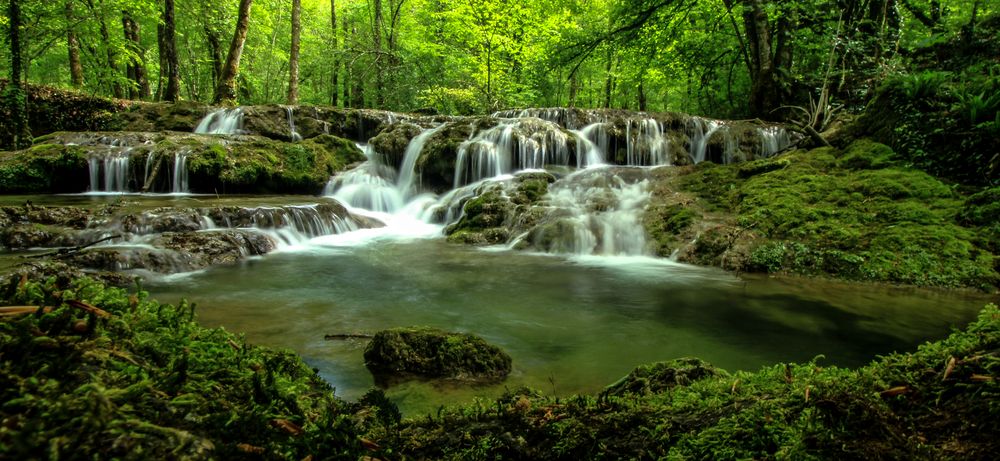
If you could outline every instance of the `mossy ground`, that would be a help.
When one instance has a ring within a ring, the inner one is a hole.
[[[995,288],[1000,283],[994,251],[989,245],[992,221],[960,219],[960,213],[967,208],[964,197],[952,187],[922,171],[900,167],[889,147],[869,141],[857,141],[843,150],[828,148],[792,152],[777,158],[727,166],[704,164],[679,180],[683,188],[701,197],[701,209],[733,213],[735,226],[752,236],[753,243],[743,270],[832,276],[844,279],[912,284],[925,286]],[[990,204],[981,204],[976,209],[989,216]],[[724,245],[704,251],[726,250]]]
[[[857,370],[821,366],[820,360],[802,364],[779,364],[753,372],[726,373],[692,358],[640,368],[599,396],[552,398],[528,389],[515,390],[495,401],[480,401],[405,420],[380,391],[372,391],[354,405],[339,401],[316,374],[291,353],[252,346],[224,330],[200,328],[194,321],[194,304],[165,305],[149,300],[145,292],[106,288],[85,279],[63,285],[12,278],[0,289],[0,305],[51,306],[0,319],[0,387],[3,397],[0,448],[13,459],[60,458],[186,459],[357,459],[365,454],[383,459],[737,459],[781,457],[799,459],[988,459],[1000,449],[1000,405],[1000,310],[992,305],[983,310],[976,323],[942,341],[926,344],[914,353],[889,355]]]

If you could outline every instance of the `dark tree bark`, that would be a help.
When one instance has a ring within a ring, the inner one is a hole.
[[[607,55],[605,71],[606,75],[605,78],[604,93],[603,108],[611,108],[612,93],[614,84],[612,71],[613,65],[613,54],[611,48],[609,47]]]
[[[331,14],[331,26],[332,44],[331,48],[335,54],[332,68],[331,87],[331,105],[335,108],[338,104],[338,96],[339,94],[338,83],[340,64],[340,60],[337,53],[339,52],[339,46],[336,11],[336,0],[330,0]]]
[[[22,87],[22,59],[20,35],[21,21],[19,0],[9,0],[8,11],[8,35],[10,58],[10,69],[8,85],[3,94],[3,100],[5,120],[0,119],[0,147],[7,149],[21,149],[31,145],[32,138],[28,125],[26,101],[27,97]]]
[[[638,111],[647,111],[647,99],[643,81],[640,80],[637,91],[638,93]]]
[[[108,27],[103,12],[95,7],[92,0],[87,0],[87,5],[99,25],[99,32],[106,51],[105,58],[106,67],[104,70],[105,83],[109,86],[111,92],[115,98],[124,98],[124,91],[122,87],[116,80],[116,75],[118,71],[117,58],[114,48],[110,45],[111,39]]]
[[[206,23],[204,27],[206,38],[212,61],[212,77],[213,87],[218,84],[220,78],[222,73],[223,63],[224,58],[223,53],[220,34],[208,24]]]
[[[71,82],[74,88],[81,89],[84,83],[83,69],[80,54],[80,44],[74,26],[76,19],[73,10],[73,1],[68,1],[65,6],[65,15],[69,26],[67,30],[67,43]]]
[[[569,80],[568,105],[570,107],[576,107],[579,89],[579,77],[575,69],[571,74]]]
[[[239,65],[249,25],[249,17],[252,0],[241,0],[239,7],[236,29],[231,43],[228,56],[223,69],[222,76],[217,86],[213,100],[216,105],[225,102],[234,102],[237,100],[236,87],[236,79],[239,72]]]
[[[348,58],[345,52],[343,65],[344,69],[343,94],[343,103],[346,107],[351,105],[350,83],[353,78],[353,61]],[[346,17],[341,20],[344,43],[345,48],[348,46],[349,26],[347,18]]]
[[[134,86],[130,87],[129,91],[131,99],[148,99],[151,94],[150,85],[148,81],[144,60],[144,52],[141,47],[140,35],[141,33],[139,24],[133,19],[128,11],[123,11],[122,21],[125,37],[129,47],[133,54],[127,66],[130,79],[134,82]]]
[[[382,0],[373,0],[374,17],[373,28],[373,37],[375,53],[375,63],[374,63],[376,78],[376,100],[377,108],[383,108],[385,99],[384,83],[382,37],[384,27],[383,23]]]
[[[292,0],[291,25],[291,39],[289,63],[289,81],[287,99],[287,104],[292,105],[297,105],[299,98],[298,90],[299,66],[299,55],[301,26],[300,22],[301,0]]]
[[[362,73],[358,71],[357,66],[354,66],[352,72],[353,88],[351,92],[351,106],[355,108],[365,108],[364,95],[364,81],[362,77]],[[357,29],[352,27],[352,33],[354,37],[354,42],[358,44]]]
[[[176,41],[174,13],[174,0],[165,0],[163,12],[163,43],[164,49],[160,50],[166,55],[167,73],[167,86],[162,98],[163,100],[173,102],[179,100],[180,83],[178,57]]]

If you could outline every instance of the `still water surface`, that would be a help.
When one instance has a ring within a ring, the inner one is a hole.
[[[154,298],[174,304],[184,297],[197,303],[200,322],[245,334],[250,342],[293,349],[334,386],[341,398],[356,399],[374,384],[363,363],[364,340],[324,341],[324,334],[371,332],[390,327],[423,325],[476,334],[506,350],[513,357],[513,374],[501,385],[467,388],[412,382],[391,389],[389,393],[406,414],[419,415],[444,405],[497,395],[507,389],[524,385],[559,395],[597,391],[641,364],[693,355],[729,370],[750,370],[782,361],[806,361],[823,354],[820,364],[856,366],[895,350],[910,350],[923,341],[940,338],[973,319],[987,299],[973,294],[850,284],[792,278],[737,277],[724,272],[646,258],[566,257],[479,249],[449,244],[439,239],[372,239],[360,244],[342,236],[334,236],[236,265],[162,279],[149,286]]]

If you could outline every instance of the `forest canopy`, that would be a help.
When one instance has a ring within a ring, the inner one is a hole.
[[[675,110],[717,117],[783,118],[782,106],[807,106],[812,99],[858,107],[866,102],[879,83],[910,70],[909,59],[923,47],[949,40],[970,40],[978,23],[998,12],[998,3],[978,0],[929,1],[923,0],[549,0],[269,0],[221,2],[186,0],[7,0],[0,20],[10,37],[10,3],[20,4],[21,76],[25,82],[78,89],[93,95],[146,100],[233,101],[241,104],[294,103],[449,113],[479,113],[503,108],[533,106],[608,107],[656,111]],[[242,58],[230,67],[240,19],[245,19]],[[3,47],[4,61],[9,63],[11,48]]]

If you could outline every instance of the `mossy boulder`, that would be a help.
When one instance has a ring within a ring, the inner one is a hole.
[[[416,162],[416,169],[420,174],[421,186],[438,193],[446,192],[454,187],[456,164],[459,150],[462,144],[468,140],[477,128],[477,124],[469,121],[457,121],[448,123],[428,138],[424,147]]]
[[[378,383],[387,384],[413,377],[483,382],[493,382],[503,380],[511,371],[511,358],[499,348],[474,335],[462,333],[453,333],[431,328],[396,328],[377,332],[364,350],[365,365],[375,376]]]
[[[71,193],[86,190],[89,180],[87,173],[87,159],[84,147],[42,143],[21,151],[9,152],[0,152],[0,193],[6,194],[25,193]]]
[[[865,141],[855,143],[844,150],[829,148],[793,151],[768,162],[781,162],[781,168],[746,176],[740,174],[743,165],[700,166],[680,181],[682,186],[706,199],[706,205],[735,215],[734,227],[721,227],[701,234],[693,249],[684,255],[690,262],[726,262],[746,270],[832,276],[855,280],[867,280],[937,286],[991,288],[1000,284],[994,255],[975,230],[958,224],[954,218],[963,210],[963,200],[954,188],[922,171],[895,166],[894,154],[883,145]],[[743,262],[734,264],[732,248]],[[977,200],[990,204],[988,193]],[[971,204],[967,210],[986,210]]]
[[[384,160],[385,164],[393,166],[398,170],[404,161],[404,156],[407,148],[412,139],[419,135],[423,130],[420,126],[410,123],[395,123],[388,126],[384,129],[376,136],[370,139],[369,143],[372,147]]]
[[[602,396],[614,396],[639,395],[664,392],[678,386],[686,386],[701,379],[724,377],[727,373],[697,358],[681,358],[668,361],[639,366],[627,375],[608,387],[602,392]]]

